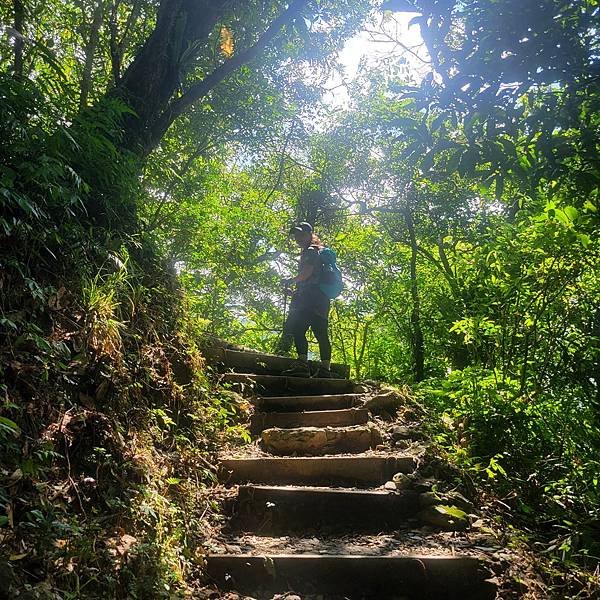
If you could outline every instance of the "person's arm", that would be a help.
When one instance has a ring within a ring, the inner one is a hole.
[[[304,264],[301,271],[298,275],[287,280],[290,285],[307,280],[311,277],[314,271],[314,264]]]
[[[295,276],[286,280],[286,285],[293,285],[305,281],[310,278],[313,274],[317,265],[320,261],[319,254],[317,250],[311,247],[306,251],[307,253],[306,257],[302,264],[302,268],[298,275]]]

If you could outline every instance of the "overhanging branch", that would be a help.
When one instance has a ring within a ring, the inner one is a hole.
[[[223,63],[203,79],[194,83],[178,98],[172,101],[167,108],[157,120],[152,128],[151,139],[161,139],[173,121],[187,110],[193,104],[213,89],[229,75],[244,65],[255,59],[277,35],[285,25],[293,21],[300,12],[307,0],[294,0],[269,26],[254,45],[235,55],[230,59]]]

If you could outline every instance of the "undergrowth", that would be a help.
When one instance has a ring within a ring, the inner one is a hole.
[[[215,479],[214,452],[223,442],[241,439],[236,419],[244,407],[213,389],[197,346],[200,332],[186,311],[186,301],[175,276],[150,239],[134,227],[136,198],[142,193],[129,165],[130,157],[116,154],[112,135],[122,108],[115,103],[113,117],[101,122],[51,125],[53,114],[33,88],[9,78],[3,81],[0,102],[0,290],[0,598],[168,598],[192,592],[201,568],[201,546],[220,516],[207,490]],[[114,222],[127,213],[119,228]]]
[[[31,591],[31,597],[65,598],[84,597],[145,598],[171,597],[174,590],[184,591],[201,566],[198,551],[219,515],[206,490],[216,477],[212,457],[220,442],[240,436],[234,423],[241,408],[229,397],[212,391],[201,357],[183,319],[184,313],[173,315],[178,303],[168,302],[159,288],[141,290],[125,284],[128,274],[100,273],[78,290],[75,282],[63,281],[34,321],[31,315],[11,316],[18,330],[2,337],[2,395],[0,440],[1,486],[0,547],[5,560],[1,591],[9,597]],[[164,331],[155,330],[162,319]]]
[[[544,394],[528,395],[520,393],[520,383],[490,370],[473,367],[451,372],[445,379],[429,379],[416,387],[416,396],[426,411],[425,425],[440,454],[463,471],[488,499],[494,516],[515,544],[525,546],[539,557],[539,568],[545,575],[550,596],[554,598],[595,598],[600,587],[600,487],[599,483],[600,459],[595,409],[591,406],[582,406],[576,390],[563,389],[562,394]]]

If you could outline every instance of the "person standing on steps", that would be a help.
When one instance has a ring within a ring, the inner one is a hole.
[[[288,317],[285,322],[279,350],[285,352],[290,348],[292,339],[297,350],[298,360],[292,368],[282,373],[286,375],[302,376],[331,377],[331,345],[328,332],[328,318],[330,307],[330,300],[321,290],[319,285],[323,266],[320,251],[325,247],[313,230],[313,228],[307,221],[291,227],[289,234],[294,237],[296,243],[301,249],[297,276],[282,281],[286,289],[291,289],[294,285]],[[310,327],[319,344],[320,364],[317,372],[311,374],[308,361],[308,343],[306,334]]]

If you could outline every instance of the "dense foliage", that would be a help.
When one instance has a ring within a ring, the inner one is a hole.
[[[197,345],[203,331],[269,351],[276,347],[285,308],[279,280],[295,267],[286,232],[292,219],[311,220],[326,243],[336,249],[347,286],[330,315],[335,360],[350,364],[356,377],[411,383],[430,413],[430,430],[442,452],[488,488],[508,515],[559,568],[580,569],[584,587],[600,556],[600,328],[598,3],[589,0],[449,1],[327,2],[193,2],[186,0],[83,0],[79,2],[18,0],[0,5],[0,357],[0,551],[10,559],[0,565],[0,596],[19,587],[41,597],[164,597],[193,585],[193,569],[213,511],[204,486],[211,481],[210,453],[221,439],[241,439],[235,420],[244,407],[211,390]],[[363,64],[341,100],[326,100],[343,67],[337,54],[346,39],[367,22],[393,49],[383,60]],[[417,52],[395,37],[407,21],[420,31],[425,46]]]

